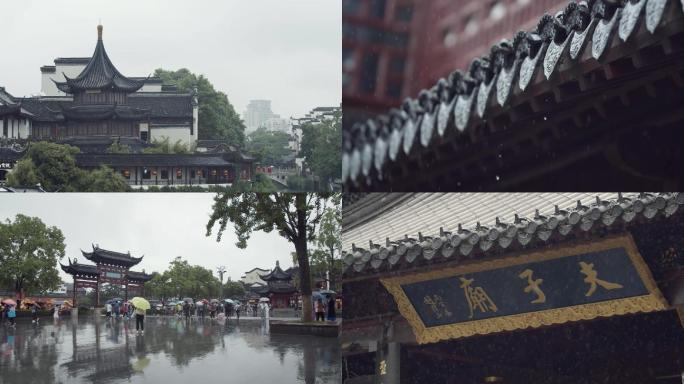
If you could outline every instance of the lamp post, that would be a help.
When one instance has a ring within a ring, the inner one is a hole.
[[[219,266],[217,269],[220,279],[220,299],[223,299],[223,276],[226,271],[226,270],[225,266]]]

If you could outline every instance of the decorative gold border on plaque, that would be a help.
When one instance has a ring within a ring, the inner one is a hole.
[[[512,330],[530,328],[537,328],[541,326],[626,314],[664,310],[668,308],[668,304],[659,290],[648,267],[639,253],[630,233],[585,244],[566,245],[553,249],[529,253],[515,256],[404,276],[379,279],[394,298],[401,314],[410,323],[419,344],[430,343],[445,340]],[[624,248],[649,293],[646,295],[525,313],[473,321],[430,327],[426,327],[400,285],[496,269],[529,263],[538,262],[611,249]]]

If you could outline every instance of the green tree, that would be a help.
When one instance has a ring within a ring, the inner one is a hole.
[[[185,68],[174,71],[165,70],[160,68],[155,71],[155,76],[159,77],[166,83],[174,83],[181,91],[192,91],[193,87],[197,86],[199,103],[199,139],[217,139],[226,140],[239,147],[243,147],[245,138],[244,132],[245,126],[239,115],[229,101],[226,94],[216,90],[209,80],[202,75],[197,76]]]
[[[20,187],[33,187],[40,183],[40,179],[38,175],[38,172],[33,161],[29,158],[25,158],[18,161],[12,172],[7,175],[7,184],[11,186]]]
[[[8,287],[12,287],[17,294],[24,292],[44,292],[56,289],[61,281],[56,267],[58,260],[64,256],[65,252],[64,236],[58,227],[49,227],[38,218],[17,214],[13,223],[9,218],[4,223],[0,223],[0,285]]]
[[[304,310],[302,311],[303,321],[308,322],[312,321],[312,313],[308,309],[312,308],[311,297],[312,289],[310,269],[307,247],[308,242],[315,240],[317,226],[321,219],[328,197],[324,195],[299,193],[295,194],[270,194],[248,193],[239,194],[231,193],[220,193],[214,199],[213,211],[206,227],[208,237],[218,221],[219,227],[215,238],[219,241],[229,222],[233,223],[235,232],[238,238],[237,246],[242,249],[246,248],[250,236],[253,231],[263,231],[268,233],[275,230],[295,246],[299,268],[299,278]]]
[[[82,172],[76,165],[75,154],[79,153],[79,149],[68,145],[61,145],[42,141],[31,144],[23,160],[28,160],[33,164],[33,168],[27,163],[20,168],[15,169],[12,173],[17,173],[8,179],[9,186],[19,186],[24,182],[35,181],[34,175],[45,190],[50,191],[74,191],[73,184],[77,182],[82,176]]]
[[[92,171],[87,171],[77,167],[75,155],[79,153],[79,149],[68,145],[63,145],[42,141],[40,142],[32,143],[24,158],[18,162],[18,166],[8,175],[8,185],[16,187],[40,184],[46,191],[51,192],[61,191],[66,192],[118,192],[130,190],[123,176],[107,167],[102,167]]]
[[[338,115],[333,119],[314,124],[310,123],[302,125],[302,142],[300,156],[306,157],[306,163],[313,173],[319,177],[328,184],[337,178],[341,178],[341,162],[342,144],[341,117]]]
[[[341,206],[341,194],[335,194],[332,198],[332,206],[325,209],[319,228],[317,239],[317,245],[326,250],[325,264],[330,273],[329,278],[331,286],[333,285],[337,276],[337,269],[335,255],[340,255],[342,246],[341,239],[341,227],[342,223]]]
[[[253,132],[248,135],[248,139],[246,143],[246,151],[257,157],[263,165],[279,165],[283,163],[282,158],[292,154],[292,150],[288,148],[289,140],[289,134],[281,131],[269,131],[262,127]]]
[[[180,299],[184,297],[201,298],[217,297],[220,289],[220,282],[212,273],[209,269],[196,265],[191,265],[180,257],[177,257],[170,262],[168,269],[161,274],[155,277],[150,281],[151,293],[156,296],[164,299],[174,297]]]
[[[228,280],[224,285],[223,289],[224,297],[229,298],[242,298],[246,295],[246,291],[242,283],[234,281]]]
[[[104,191],[109,192],[123,192],[128,191],[131,189],[121,174],[106,166],[101,166],[101,167],[92,171],[83,171],[81,177],[75,185],[77,191],[84,192],[100,192]]]

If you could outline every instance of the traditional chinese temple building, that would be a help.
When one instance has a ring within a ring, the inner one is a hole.
[[[597,190],[679,190],[682,186],[683,169],[677,166],[683,141],[681,103],[684,98],[683,68],[679,59],[684,51],[684,3],[674,0],[590,0],[577,2],[571,1],[556,14],[540,15],[535,27],[529,28],[511,20],[509,37],[497,43],[483,56],[471,58],[469,66],[442,73],[443,77],[396,108],[344,130],[343,147],[343,181],[348,191],[557,191],[574,190],[581,185]],[[443,71],[445,66],[454,65],[453,60],[435,58],[425,63]],[[557,10],[556,1],[534,1],[544,8],[547,4]],[[490,30],[497,34],[498,26]]]
[[[684,374],[684,226],[684,194],[491,193],[487,194],[378,194],[345,195],[342,241],[346,268],[342,279],[345,304],[341,336],[345,383],[680,383]]]
[[[94,265],[78,263],[76,258],[67,265],[60,264],[63,271],[73,276],[74,282],[74,293],[73,297],[74,307],[77,307],[75,291],[79,288],[94,288],[96,293],[96,300],[95,307],[100,307],[100,297],[99,293],[101,284],[107,283],[115,285],[123,286],[125,290],[125,300],[128,300],[130,289],[136,293],[130,296],[140,295],[144,295],[144,284],[153,277],[143,272],[130,271],[129,269],[142,261],[143,257],[134,257],[127,253],[121,253],[100,248],[96,245],[92,245],[92,252],[81,251],[83,256],[88,260],[96,264]]]
[[[298,291],[294,284],[292,269],[285,271],[280,268],[278,260],[276,264],[275,268],[265,275],[260,275],[260,277],[267,285],[263,287],[256,288],[256,292],[262,297],[268,297],[273,308],[289,308],[293,306],[297,303],[298,295]]]
[[[81,152],[77,157],[77,166],[86,169],[93,169],[105,165],[122,174],[129,184],[134,186],[157,185],[171,185],[230,184],[239,180],[250,181],[255,176],[254,159],[244,154],[237,148],[222,140],[199,140],[199,101],[196,89],[191,92],[180,92],[175,86],[163,84],[160,78],[124,76],[114,65],[105,51],[103,39],[103,27],[99,24],[97,43],[93,55],[85,58],[55,58],[55,65],[41,66],[43,96],[23,98],[14,97],[0,87],[0,139],[19,141],[49,140],[78,147]],[[197,150],[195,154],[147,154],[142,151],[156,142],[168,139],[171,144],[179,142]],[[0,152],[0,181],[5,180],[6,174],[18,160],[15,152]],[[114,144],[127,148],[129,153],[109,153],[108,149]]]

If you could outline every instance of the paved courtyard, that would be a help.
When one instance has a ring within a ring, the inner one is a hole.
[[[76,322],[68,318],[55,321],[51,318],[42,318],[40,326],[23,319],[17,322],[16,329],[0,326],[0,383],[84,383],[88,382],[117,383],[224,383],[341,383],[340,351],[337,339],[270,334],[268,324],[258,320],[243,319],[238,323],[234,318],[224,322],[208,319],[192,319],[187,321],[173,317],[146,317],[144,335],[136,335],[134,320],[96,318],[82,315]]]

